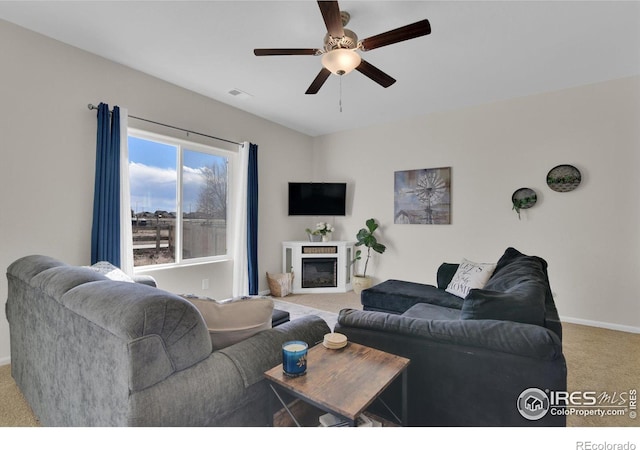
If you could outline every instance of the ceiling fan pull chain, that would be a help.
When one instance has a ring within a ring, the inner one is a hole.
[[[339,85],[339,105],[340,113],[342,113],[342,76],[340,76],[339,79],[340,80]]]

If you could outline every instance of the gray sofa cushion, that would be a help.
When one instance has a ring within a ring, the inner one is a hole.
[[[27,283],[29,283],[34,276],[47,269],[58,266],[66,266],[66,264],[52,257],[41,255],[29,255],[21,258],[13,262],[7,269],[7,273]]]
[[[66,266],[59,266],[44,270],[26,281],[33,287],[41,290],[59,302],[61,297],[70,290],[82,284],[99,281],[107,281],[108,279],[103,275],[86,267]]]

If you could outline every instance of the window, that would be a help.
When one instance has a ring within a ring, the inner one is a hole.
[[[227,238],[228,234],[229,178],[232,153],[228,151],[180,140],[129,129],[128,141],[134,263],[135,267],[150,266],[162,264],[184,264],[222,259],[228,256]]]

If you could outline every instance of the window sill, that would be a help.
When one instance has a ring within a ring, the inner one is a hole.
[[[178,269],[191,267],[196,266],[215,264],[229,262],[233,259],[229,257],[223,257],[220,259],[212,259],[184,262],[177,264],[173,263],[169,264],[161,264],[150,266],[146,266],[138,267],[134,268],[134,274],[145,274],[158,271],[172,269]]]

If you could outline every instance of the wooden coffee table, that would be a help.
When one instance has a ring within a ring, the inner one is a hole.
[[[265,377],[269,381],[274,394],[282,404],[298,426],[299,424],[278,392],[282,391],[292,395],[322,410],[339,416],[351,426],[355,426],[356,420],[371,404],[398,376],[402,375],[402,409],[400,419],[402,426],[407,424],[407,369],[411,360],[359,344],[349,342],[346,347],[336,350],[327,349],[321,343],[309,349],[307,357],[307,370],[305,375],[293,378],[283,374],[282,363],[265,372]],[[273,420],[272,414],[268,416]]]

